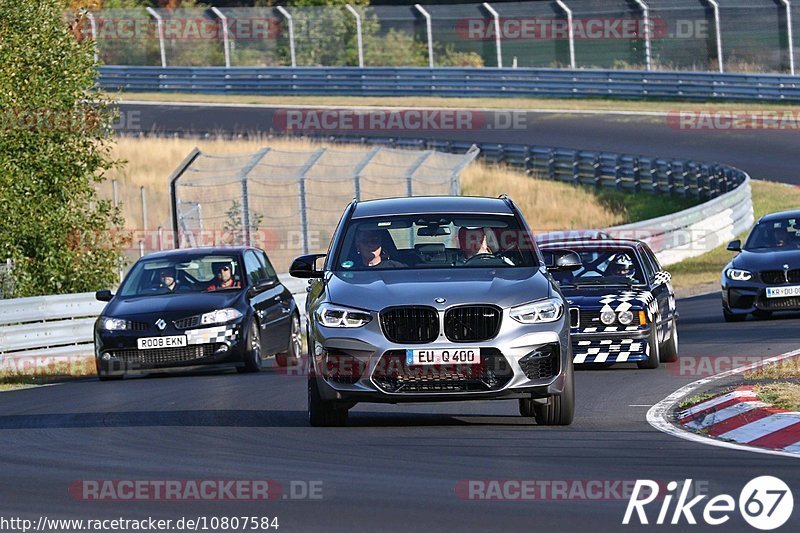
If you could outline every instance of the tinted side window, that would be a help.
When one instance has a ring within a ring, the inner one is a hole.
[[[643,251],[650,260],[654,266],[656,272],[659,272],[663,270],[663,268],[657,258],[653,251],[648,247],[643,247]]]
[[[268,258],[266,254],[262,251],[257,255],[264,269],[265,269],[266,279],[275,280],[277,277],[276,273]]]
[[[641,258],[642,258],[642,262],[649,280],[653,280],[657,271],[657,267],[653,264],[652,259],[646,252],[646,250],[642,249]]]
[[[266,270],[256,256],[252,251],[247,251],[244,257],[245,269],[247,274],[248,280],[251,285],[256,285],[262,281],[267,280]]]

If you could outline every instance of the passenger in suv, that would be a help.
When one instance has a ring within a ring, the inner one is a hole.
[[[505,196],[497,199],[461,197],[420,197],[351,202],[334,233],[328,255],[315,254],[298,257],[289,269],[292,276],[311,279],[307,302],[309,355],[308,408],[311,425],[345,425],[349,409],[359,402],[405,402],[489,399],[517,399],[520,414],[545,425],[570,425],[574,411],[574,384],[569,327],[563,296],[548,273],[525,219],[510,199]],[[483,228],[495,245],[464,260],[460,228]],[[566,252],[552,269],[569,270],[581,267],[577,254]],[[315,263],[324,256],[324,266],[319,271]]]

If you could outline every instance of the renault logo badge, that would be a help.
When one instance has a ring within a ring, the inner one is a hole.
[[[166,328],[167,324],[162,318],[160,318],[156,321],[155,325],[159,328],[158,329],[163,331]]]

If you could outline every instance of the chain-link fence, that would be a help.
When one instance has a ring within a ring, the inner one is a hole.
[[[364,200],[372,198],[459,194],[459,175],[465,166],[477,156],[476,148],[461,154],[451,154],[428,150],[407,150],[373,147],[369,148],[335,149],[320,148],[310,151],[288,151],[265,148],[255,153],[236,155],[215,155],[194,151],[176,172],[171,183],[174,228],[179,246],[224,245],[252,244],[266,249],[277,269],[286,271],[294,257],[303,253],[324,252],[345,207],[354,198]]]
[[[84,19],[83,34],[95,37],[100,58],[106,65],[186,66],[398,66],[523,67],[718,70],[737,72],[793,72],[800,21],[800,0],[543,0],[539,1],[407,6],[362,6],[157,9],[108,9],[95,11]]]

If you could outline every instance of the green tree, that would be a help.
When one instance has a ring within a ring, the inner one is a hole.
[[[14,297],[87,291],[109,286],[114,282],[124,236],[119,212],[108,202],[98,198],[95,186],[115,163],[111,158],[112,128],[111,102],[92,90],[96,75],[92,42],[75,38],[64,14],[66,4],[58,0],[0,0],[0,171],[0,260],[13,259]]]

